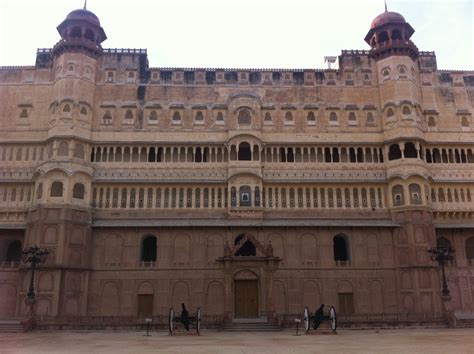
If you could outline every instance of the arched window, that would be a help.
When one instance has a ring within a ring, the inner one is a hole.
[[[217,122],[221,122],[221,124],[224,120],[223,114],[222,112],[218,112],[217,115],[216,120]]]
[[[378,37],[378,43],[381,43],[389,41],[389,37],[387,32],[385,31],[384,31],[380,33]]]
[[[248,109],[243,109],[239,111],[238,118],[238,124],[241,125],[250,125],[251,123],[251,115]]]
[[[21,111],[20,116],[20,118],[28,118],[28,113],[27,109],[23,108]]]
[[[176,110],[173,114],[173,115],[172,119],[173,123],[180,123],[181,121],[181,117],[179,112],[177,111]]]
[[[85,38],[91,41],[94,41],[94,34],[92,30],[88,29],[85,31],[84,38]]]
[[[197,147],[195,151],[194,162],[203,162],[202,149],[199,147]]]
[[[416,158],[418,157],[418,153],[417,152],[414,144],[410,142],[406,142],[404,148],[404,157],[407,158]]]
[[[269,123],[273,122],[272,121],[272,117],[270,113],[271,112],[266,112],[264,118],[264,122]]]
[[[147,236],[142,240],[141,249],[141,255],[140,260],[143,262],[156,262],[157,256],[157,239],[155,236],[149,235],[151,236]]]
[[[340,234],[333,237],[333,248],[334,260],[337,261],[349,261],[349,255],[348,248],[347,239],[346,235]]]
[[[82,37],[82,32],[80,27],[74,27],[71,29],[70,36],[72,38],[78,38]]]
[[[128,109],[126,112],[125,117],[126,120],[132,120],[134,119],[133,116],[132,110]]]
[[[372,112],[367,112],[366,120],[366,124],[367,126],[371,126],[375,124],[375,121],[374,116]]]
[[[238,159],[238,160],[243,161],[250,161],[251,159],[251,151],[250,144],[246,142],[243,142],[239,144]]]
[[[435,127],[436,125],[436,121],[434,117],[433,116],[429,116],[428,121],[428,126],[431,127]]]
[[[392,144],[389,149],[389,160],[393,160],[400,159],[402,156],[400,148],[398,144]]]
[[[75,183],[73,187],[73,198],[80,199],[84,199],[85,192],[85,188],[84,184],[80,183]]]
[[[467,239],[465,245],[466,258],[469,260],[474,260],[474,237],[471,237]]]
[[[404,106],[402,110],[402,113],[405,115],[410,115],[411,113],[411,111],[409,107],[408,106]]]
[[[8,262],[20,262],[21,260],[22,249],[22,245],[21,241],[17,240],[10,242],[7,249],[5,261]]]
[[[357,124],[357,120],[356,116],[354,112],[350,112],[348,118],[348,124],[351,125],[355,125]]]
[[[87,115],[88,114],[87,111],[86,107],[82,107],[80,111],[80,114],[83,115]]]
[[[404,205],[404,190],[402,185],[395,185],[392,189],[392,195],[393,205],[396,206]]]
[[[338,122],[338,118],[336,113],[335,112],[331,112],[329,118],[329,122],[332,124],[336,124]]]
[[[107,111],[105,112],[102,119],[104,125],[105,124],[112,124],[112,116],[110,111],[109,110],[105,110]]]
[[[52,197],[62,197],[63,195],[63,183],[59,181],[56,181],[52,183],[50,195]]]
[[[393,29],[391,36],[392,40],[401,40],[402,38],[401,32],[399,30],[395,29],[394,31]]]
[[[314,112],[310,111],[309,113],[308,111],[307,118],[307,124],[310,125],[316,125],[316,118],[314,114]]]
[[[235,256],[242,256],[247,257],[252,256],[256,256],[256,248],[252,241],[248,239],[243,242],[244,240],[245,235],[241,234],[236,237],[234,243],[235,246],[240,246],[237,251],[236,250]]]
[[[63,108],[63,112],[67,113],[71,112],[71,109],[69,104],[65,104]]]
[[[393,109],[392,108],[388,108],[387,111],[387,118],[390,117],[394,116],[395,114]]]
[[[463,116],[461,120],[461,123],[462,127],[469,127],[469,122],[467,117]]]
[[[289,111],[287,111],[285,115],[285,123],[288,124],[292,124],[293,122],[293,116],[291,112]]]
[[[153,111],[150,112],[150,114],[149,119],[150,123],[156,123],[158,120],[157,112],[153,110]]]
[[[419,185],[414,183],[409,185],[410,201],[411,204],[420,204],[422,203],[421,196],[421,190]]]
[[[240,206],[251,206],[251,190],[249,186],[241,186],[239,191],[240,199]]]
[[[198,123],[202,123],[204,121],[204,117],[202,112],[200,111],[199,110],[196,114],[195,121]]]

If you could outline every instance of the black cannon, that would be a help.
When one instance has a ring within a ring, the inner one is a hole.
[[[182,307],[181,315],[177,317],[173,308],[170,308],[169,315],[169,333],[172,334],[174,330],[177,323],[182,323],[185,329],[189,332],[191,324],[196,323],[196,331],[198,335],[200,333],[201,317],[201,311],[200,307],[197,308],[195,316],[190,316],[188,311],[183,302]]]
[[[320,325],[323,321],[328,321],[333,332],[335,332],[337,327],[337,318],[336,311],[334,306],[330,306],[329,311],[326,315],[324,312],[324,303],[319,308],[319,309],[315,311],[314,316],[311,315],[308,306],[304,307],[303,320],[306,332],[306,333],[310,330],[311,326],[316,330]]]

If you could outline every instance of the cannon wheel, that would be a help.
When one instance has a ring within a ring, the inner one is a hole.
[[[200,307],[197,308],[196,319],[196,329],[198,334],[200,334],[201,317],[201,311]]]
[[[337,327],[337,318],[336,311],[334,307],[335,306],[331,306],[329,311],[329,315],[330,325],[333,332],[335,332]]]
[[[175,319],[175,313],[173,308],[170,308],[169,315],[169,333],[172,334],[174,329]]]
[[[310,319],[309,310],[307,306],[305,306],[303,316],[304,327],[307,334],[308,330],[309,332],[310,326]]]

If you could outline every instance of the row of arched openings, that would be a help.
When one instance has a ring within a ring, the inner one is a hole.
[[[474,237],[470,237],[466,239],[464,247],[465,247],[465,253],[466,259],[470,261],[474,261]],[[445,237],[441,237],[437,239],[437,246],[440,247],[449,248],[453,249],[451,242],[446,238]]]
[[[348,236],[344,234],[338,234],[333,237],[333,259],[337,262],[345,262],[350,261],[350,253]],[[143,238],[141,245],[140,260],[143,262],[156,262],[157,258],[157,238],[152,235],[148,235]],[[234,256],[251,257],[256,255],[256,246],[250,239],[246,239],[235,251]],[[9,244],[6,257],[6,261],[20,261],[22,245],[20,241],[14,241]],[[465,243],[465,252],[467,260],[474,260],[474,237],[469,237]],[[451,242],[447,239],[442,237],[437,239],[437,246],[452,248]],[[239,234],[234,241],[234,246],[237,246],[244,240],[245,234]]]
[[[350,260],[350,254],[348,246],[348,240],[346,234],[339,234],[333,237],[333,244],[334,260],[338,262],[346,262]],[[145,262],[156,262],[157,258],[157,238],[151,234],[143,238],[141,246],[140,261]],[[234,246],[236,250],[233,256],[252,257],[256,256],[256,247],[250,238],[245,239],[245,234],[239,234],[234,240]],[[241,242],[245,240],[245,242]]]
[[[64,189],[63,182],[59,181],[54,181],[51,186],[50,195],[50,197],[62,197],[64,192]],[[84,199],[85,193],[85,185],[81,183],[75,183],[73,186],[73,193],[72,197],[78,199]],[[37,199],[43,198],[42,197],[43,193],[43,183],[40,183],[37,188],[36,195]]]

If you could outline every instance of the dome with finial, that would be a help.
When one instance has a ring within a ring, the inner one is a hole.
[[[385,5],[385,12],[377,16],[371,23],[369,32],[367,34],[364,39],[371,47],[370,55],[378,60],[393,55],[408,55],[414,60],[418,57],[418,50],[414,44],[410,39],[414,32],[414,30],[401,14],[387,10],[386,3]]]
[[[61,41],[56,44],[53,49],[53,55],[59,55],[64,52],[78,52],[85,53],[94,57],[100,55],[102,52],[101,43],[108,38],[107,37],[103,29],[97,16],[86,8],[86,1],[84,4],[84,8],[75,10],[69,13],[66,18],[57,28],[58,31],[61,36]]]
[[[66,20],[81,20],[86,21],[93,24],[97,26],[100,26],[100,22],[97,16],[92,12],[86,9],[78,9],[71,12],[67,15]]]
[[[396,12],[388,11],[386,11],[376,17],[372,22],[370,28],[372,29],[379,26],[389,23],[398,23],[402,24],[406,22],[405,18],[400,14]]]

